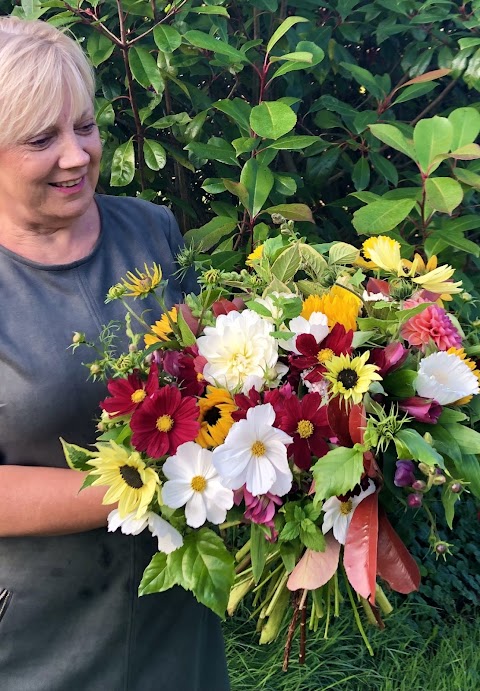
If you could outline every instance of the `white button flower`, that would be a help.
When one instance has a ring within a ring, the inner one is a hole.
[[[325,534],[333,528],[333,535],[340,544],[344,545],[346,541],[349,526],[355,509],[361,501],[371,494],[375,492],[375,484],[370,480],[367,490],[361,490],[360,494],[352,497],[346,501],[341,501],[336,497],[332,497],[324,502],[322,509],[325,513],[322,528],[322,532]]]
[[[297,336],[303,334],[312,334],[317,342],[321,343],[329,333],[328,323],[328,319],[326,315],[320,312],[313,312],[310,316],[308,320],[300,316],[291,320],[289,324],[289,330],[296,335],[288,340],[283,340],[279,343],[283,349],[290,351],[296,354],[300,354],[295,345]]]
[[[477,378],[470,368],[458,355],[441,351],[431,354],[420,361],[417,378],[414,383],[415,389],[419,396],[436,400],[441,405],[447,405],[468,396],[479,393],[479,383]]]
[[[252,310],[240,312],[233,311],[226,315],[220,315],[217,319],[215,327],[206,327],[203,335],[197,339],[199,354],[207,359],[203,372],[204,378],[210,383],[220,388],[224,388],[231,392],[240,392],[247,393],[253,386],[259,391],[265,382],[265,372],[271,372],[277,364],[278,354],[277,342],[271,334],[275,327]]]
[[[153,536],[157,538],[158,542],[158,551],[169,554],[183,545],[183,540],[182,536],[176,529],[160,516],[151,511],[146,513],[139,519],[135,518],[137,512],[132,512],[121,518],[118,508],[108,514],[108,531],[113,532],[120,528],[123,534],[136,535],[140,533],[148,526]]]
[[[175,509],[185,505],[186,524],[194,528],[198,528],[208,520],[216,525],[225,521],[227,510],[233,506],[233,492],[223,485],[212,462],[212,452],[203,448],[195,442],[186,442],[178,447],[175,455],[168,458],[163,466],[163,471],[168,480],[162,487],[162,499],[165,505]]]
[[[257,496],[269,492],[278,496],[283,496],[290,490],[292,482],[292,474],[288,464],[286,447],[294,441],[291,436],[273,426],[275,419],[275,412],[271,404],[264,404],[249,409],[246,418],[235,423],[231,428],[223,444],[213,450],[213,462],[225,485],[233,489],[238,489],[244,485],[252,495]]]

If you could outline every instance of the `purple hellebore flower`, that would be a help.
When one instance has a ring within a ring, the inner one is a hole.
[[[376,348],[371,351],[370,359],[369,361],[379,367],[379,374],[383,377],[401,366],[407,357],[409,352],[400,342],[392,342],[384,348]]]
[[[417,421],[429,424],[436,424],[442,412],[442,406],[437,401],[418,396],[413,396],[399,401],[398,405],[399,409],[407,413]]]
[[[394,482],[395,486],[400,487],[404,487],[411,486],[416,479],[414,473],[415,466],[413,462],[409,460],[397,460],[396,465],[396,469],[394,477]]]

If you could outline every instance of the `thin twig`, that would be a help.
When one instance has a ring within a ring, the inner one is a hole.
[[[288,667],[292,643],[297,623],[299,612],[299,606],[298,597],[295,593],[294,598],[294,609],[291,621],[289,627],[285,646],[284,651],[282,670],[287,673]]]

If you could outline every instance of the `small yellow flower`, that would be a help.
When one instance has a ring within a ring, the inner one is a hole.
[[[417,253],[415,253],[413,261],[405,260],[407,259],[402,260],[403,267],[407,270],[403,274],[409,276],[414,276],[417,274],[422,275],[427,273],[437,268],[438,264],[438,258],[436,255],[432,255],[428,260],[426,264],[421,256]]]
[[[176,306],[168,311],[169,318],[167,314],[163,314],[160,320],[156,321],[154,325],[150,327],[153,333],[144,335],[145,346],[148,347],[155,343],[169,340],[173,334],[172,328],[170,322],[177,323],[178,316]]]
[[[476,364],[470,357],[469,359],[463,348],[457,348],[453,347],[445,351],[449,354],[454,354],[458,356],[469,368],[476,377],[480,385],[480,370],[476,368]],[[468,404],[472,399],[474,395],[468,395],[454,402],[454,406],[455,405],[459,406]]]
[[[387,236],[377,236],[369,238],[364,242],[362,247],[365,258],[372,261],[376,267],[392,273],[400,275],[402,262],[400,251],[401,247],[399,242]]]
[[[139,453],[135,451],[131,452],[127,449],[111,440],[108,444],[97,444],[98,451],[94,453],[95,459],[87,462],[95,468],[89,473],[97,478],[91,485],[109,486],[102,503],[106,505],[118,502],[118,510],[121,517],[125,517],[129,513],[136,512],[136,519],[141,518],[146,512],[160,485],[159,477],[153,469],[146,466]]]
[[[331,383],[331,393],[335,396],[339,395],[347,402],[360,403],[371,384],[375,380],[380,380],[383,378],[377,373],[378,368],[376,365],[366,364],[370,354],[368,350],[365,353],[352,359],[351,356],[343,354],[336,356],[325,362],[325,366],[327,370],[324,375],[325,379]]]
[[[444,296],[462,292],[462,281],[454,282],[449,280],[453,275],[455,270],[450,265],[442,265],[420,276],[414,278],[411,280],[423,289],[436,294]]]
[[[206,397],[198,399],[198,404],[200,411],[199,421],[201,425],[200,431],[195,441],[204,448],[217,447],[223,443],[234,421],[231,415],[237,408],[230,393],[224,389],[208,386]]]
[[[320,312],[326,315],[328,319],[328,325],[330,329],[337,323],[342,324],[347,331],[356,329],[356,320],[362,305],[362,300],[351,293],[351,292],[339,286],[335,285],[325,294],[321,296],[317,295],[311,295],[304,301],[301,316],[308,320],[313,312]]]
[[[260,244],[249,254],[245,262],[247,266],[253,266],[254,262],[257,260],[261,259],[263,256],[263,251],[264,247],[263,244]]]
[[[140,272],[137,268],[136,271],[137,275],[131,272],[127,272],[126,278],[122,279],[122,283],[127,292],[124,292],[126,296],[138,298],[144,298],[155,290],[160,284],[162,277],[162,272],[161,268],[158,264],[154,264],[150,270],[145,263],[144,266],[145,272]]]

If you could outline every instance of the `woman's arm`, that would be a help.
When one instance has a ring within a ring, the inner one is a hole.
[[[42,467],[0,466],[0,537],[36,535],[57,535],[87,531],[107,525],[107,516],[116,505],[102,505],[102,499],[108,487],[90,487],[78,492],[87,474],[69,469]]]

